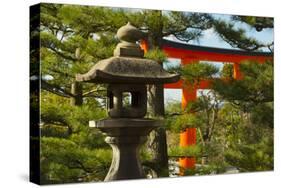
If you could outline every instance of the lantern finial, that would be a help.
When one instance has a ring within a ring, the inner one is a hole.
[[[141,31],[132,25],[131,24],[129,21],[128,23],[120,28],[117,32],[117,36],[118,38],[121,42],[117,45],[115,50],[114,51],[114,56],[133,57],[143,57],[144,53],[143,51],[138,44],[135,43],[144,37],[146,35]]]

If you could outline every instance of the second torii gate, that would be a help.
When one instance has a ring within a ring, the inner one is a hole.
[[[244,61],[248,60],[252,60],[259,63],[263,63],[268,59],[273,59],[273,53],[267,52],[251,52],[239,50],[208,47],[205,47],[187,44],[181,43],[163,39],[162,42],[162,50],[166,53],[169,58],[176,58],[181,60],[181,64],[184,65],[194,63],[198,63],[201,61],[205,61],[227,63],[233,63],[233,76],[236,80],[241,78],[241,73],[239,69],[239,64]],[[195,87],[186,87],[181,79],[179,82],[171,84],[165,84],[163,88],[170,89],[182,89],[182,99],[181,103],[182,109],[186,108],[189,102],[196,100],[197,96],[197,89],[209,89],[209,80],[202,81]],[[196,144],[196,128],[188,128],[180,134],[180,146],[185,147]],[[194,168],[196,161],[194,157],[181,157],[179,161],[180,166],[184,168]],[[146,41],[141,41],[141,45],[145,52],[147,52],[149,48]]]

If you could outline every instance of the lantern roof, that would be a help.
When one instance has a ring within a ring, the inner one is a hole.
[[[80,81],[98,83],[120,83],[124,84],[128,83],[145,84],[171,83],[179,81],[180,76],[177,74],[172,74],[164,70],[160,64],[153,60],[143,58],[143,50],[135,42],[144,37],[144,33],[128,23],[127,25],[121,27],[117,32],[117,36],[121,41],[117,46],[114,52],[114,56],[100,61],[95,65],[94,65],[90,71],[84,74],[80,74],[76,75],[76,80]]]
[[[81,75],[77,75],[76,78],[77,81],[82,81],[98,83],[145,83],[149,84],[158,83],[170,83],[175,82],[179,80],[179,75],[175,74],[171,74],[164,70],[161,65],[156,62],[152,60],[138,58],[126,57],[112,57],[107,59],[99,61],[88,73]]]

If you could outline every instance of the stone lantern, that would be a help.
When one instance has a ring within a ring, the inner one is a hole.
[[[171,74],[165,71],[160,64],[155,61],[143,58],[144,52],[136,42],[144,37],[144,33],[128,23],[120,28],[117,33],[117,37],[121,41],[114,51],[114,56],[104,60],[99,61],[90,71],[84,74],[75,76],[77,81],[87,82],[108,84],[107,89],[107,107],[109,118],[97,121],[90,121],[90,127],[95,127],[99,129],[107,135],[105,141],[110,144],[113,150],[113,157],[111,166],[105,180],[106,181],[122,179],[130,179],[145,178],[139,159],[139,148],[150,131],[156,127],[160,126],[161,122],[152,119],[144,118],[147,111],[147,93],[146,84],[162,84],[175,82],[179,80],[179,75],[175,74]]]

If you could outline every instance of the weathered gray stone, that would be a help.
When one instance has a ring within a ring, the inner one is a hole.
[[[115,118],[140,118],[144,117],[147,111],[147,96],[146,85],[140,85],[142,84],[137,85],[123,84],[110,84],[108,87],[108,99],[109,101],[107,106],[108,108],[108,113],[110,117]],[[124,99],[122,94],[126,92],[132,93],[131,94],[131,98],[130,105],[126,106],[123,106],[123,101]]]
[[[129,21],[127,24],[119,28],[117,32],[117,36],[119,40],[131,43],[134,43],[139,40],[144,38],[145,37],[145,33],[142,32],[138,29],[132,25],[131,24]]]
[[[97,121],[90,121],[90,126],[94,126],[99,129],[103,132],[107,134],[105,141],[111,146],[113,150],[113,154],[112,163],[108,173],[104,181],[118,180],[127,179],[134,179],[145,178],[144,174],[139,157],[139,149],[140,145],[144,142],[147,134],[153,129],[159,126],[161,122],[150,119],[145,119],[120,118],[116,119],[108,119]]]
[[[114,56],[120,56],[127,57],[125,56],[132,57],[138,57],[142,58],[144,56],[144,52],[140,47],[140,46],[136,44],[136,42],[144,37],[144,33],[139,30],[133,26],[128,22],[128,24],[126,25],[121,27],[117,32],[117,36],[121,41],[116,47],[114,51]]]
[[[151,84],[170,83],[178,81],[180,77],[178,74],[171,74],[166,71],[162,68],[160,64],[155,61],[146,59],[139,58],[125,57],[112,57],[107,59],[99,61],[88,73],[81,75],[80,74],[76,75],[76,81],[83,81],[97,83],[122,83],[127,84],[131,83],[140,84]]]

